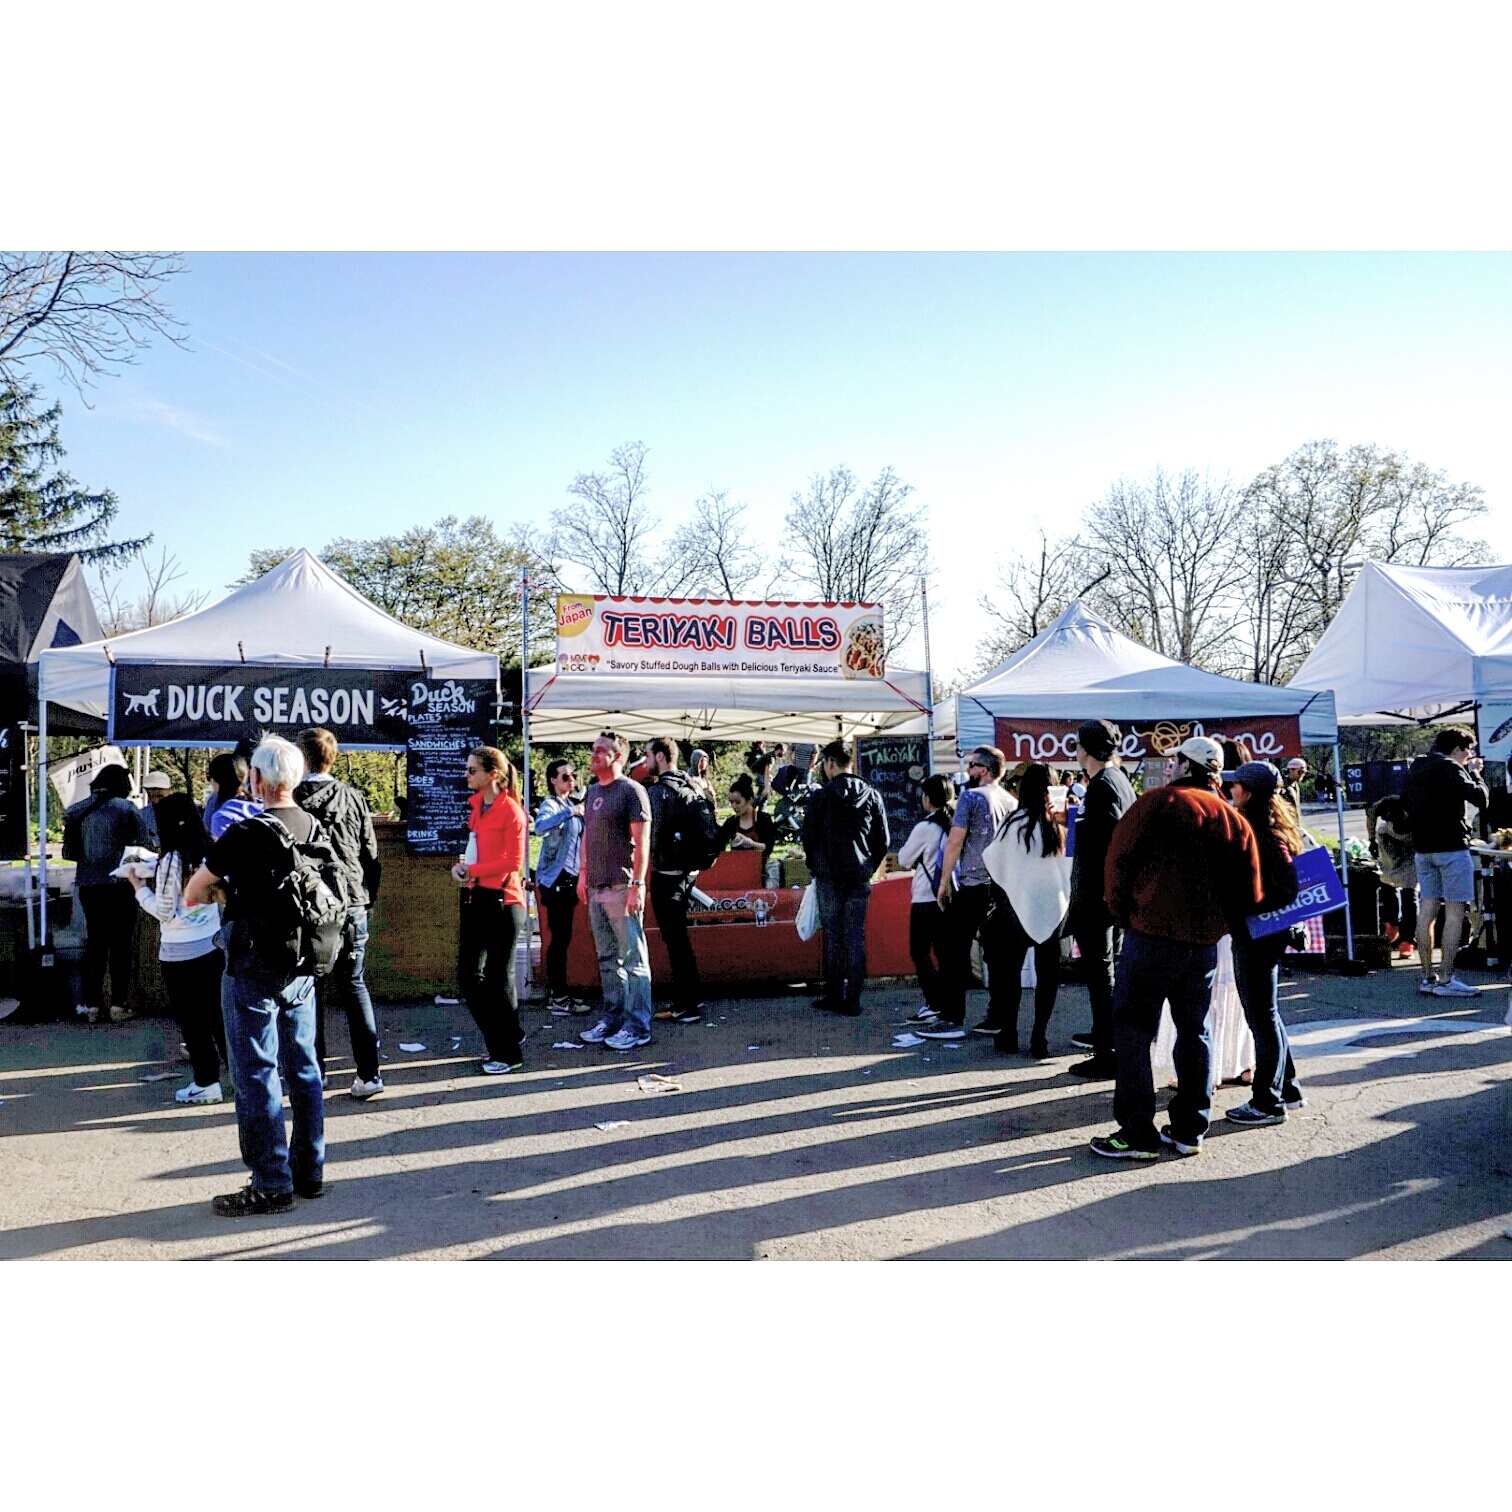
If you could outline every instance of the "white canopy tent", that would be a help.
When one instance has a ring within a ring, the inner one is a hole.
[[[653,673],[620,675],[559,673],[550,666],[529,671],[525,692],[525,711],[531,743],[589,743],[608,725],[637,740],[671,732],[689,741],[770,738],[788,741],[823,741],[872,734],[916,719],[929,708],[928,677],[923,672],[890,668],[885,677],[747,675],[732,677]]]
[[[1079,599],[1029,643],[957,695],[957,741],[962,750],[995,743],[995,722],[998,716],[1066,720],[1104,718],[1120,723],[1151,719],[1226,721],[1245,716],[1298,716],[1302,743],[1332,745],[1338,740],[1333,694],[1244,682],[1213,674],[1170,659],[1121,634]]]
[[[104,714],[110,697],[112,662],[214,665],[240,662],[268,665],[409,671],[449,677],[498,680],[498,656],[453,644],[407,627],[363,597],[307,549],[300,549],[261,577],[206,608],[167,623],[105,640],[43,650],[38,657],[39,747],[45,765],[48,702],[63,701]],[[45,941],[47,782],[39,779],[39,821],[42,838],[43,935]]]
[[[1368,562],[1360,571],[1341,608],[1291,682],[1293,688],[1332,690],[1341,718],[1356,723],[1390,722],[1393,718],[1423,723],[1465,712],[1486,697],[1512,697],[1512,566],[1410,567]]]

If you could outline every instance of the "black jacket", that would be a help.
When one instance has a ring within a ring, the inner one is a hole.
[[[376,899],[381,874],[376,835],[367,802],[358,790],[345,783],[334,780],[317,781],[306,778],[293,792],[296,803],[319,821],[348,878],[353,906],[369,907]]]
[[[688,773],[678,770],[670,770],[645,785],[651,809],[650,856],[650,869],[656,872],[686,874],[677,857],[677,818],[679,811],[692,802],[703,800],[704,796]]]
[[[1106,856],[1115,826],[1136,800],[1130,781],[1121,768],[1108,766],[1088,780],[1076,830],[1075,853],[1072,859],[1071,899],[1070,907],[1073,924],[1083,920],[1094,925],[1100,924],[1106,913],[1104,898],[1104,876]]]
[[[813,875],[845,888],[858,888],[868,883],[888,851],[890,838],[884,802],[876,789],[850,773],[842,773],[816,792],[809,800],[802,824],[801,837],[808,866]]]
[[[1435,751],[1414,761],[1409,771],[1404,796],[1410,816],[1414,849],[1419,853],[1449,852],[1467,849],[1472,831],[1466,816],[1466,803],[1483,810],[1489,801],[1488,787],[1443,753]]]

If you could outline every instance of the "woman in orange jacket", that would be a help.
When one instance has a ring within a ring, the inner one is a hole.
[[[526,866],[527,822],[521,802],[519,776],[502,751],[483,745],[468,753],[465,778],[470,792],[470,852],[452,868],[453,877],[465,886],[459,945],[459,978],[467,1006],[483,1034],[487,1052],[479,1069],[489,1076],[520,1071],[522,1035],[519,1017],[515,950],[526,923],[523,875]]]

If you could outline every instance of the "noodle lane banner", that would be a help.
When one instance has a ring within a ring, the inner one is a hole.
[[[1246,743],[1255,759],[1277,762],[1302,754],[1298,716],[1280,716],[1189,718],[1122,723],[1123,739],[1118,752],[1126,760],[1159,759],[1175,752],[1184,741],[1195,736]],[[995,743],[1011,764],[1036,761],[1071,766],[1075,761],[1076,733],[1080,720],[1046,720],[999,716],[995,721]],[[1093,709],[1085,718],[1101,717]]]
[[[594,674],[647,673],[724,676],[747,673],[800,676],[831,675],[848,679],[881,678],[886,674],[883,610],[877,605],[787,601],[759,602],[560,594],[557,600],[557,671]]]
[[[329,727],[344,749],[403,750],[407,745],[409,688],[413,676],[403,671],[251,664],[193,665],[118,662],[112,669],[108,739],[115,744],[172,747],[230,746],[266,731],[290,737],[311,726]]]

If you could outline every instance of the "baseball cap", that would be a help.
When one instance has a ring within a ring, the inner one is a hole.
[[[1272,763],[1264,761],[1252,761],[1241,764],[1236,770],[1222,773],[1224,781],[1239,784],[1258,795],[1267,796],[1275,792],[1281,781],[1280,773]]]
[[[154,770],[148,772],[143,780],[143,791],[171,791],[172,785],[170,777],[162,771]]]
[[[1206,737],[1194,736],[1182,743],[1178,748],[1176,754],[1187,759],[1197,765],[1214,772],[1221,770],[1223,759],[1223,749],[1219,741]]]
[[[1303,758],[1297,757],[1293,757],[1288,760],[1286,764],[1289,769],[1293,767],[1301,767],[1305,769],[1307,764]]]
[[[1116,750],[1122,738],[1120,727],[1106,720],[1096,719],[1083,722],[1078,728],[1076,737],[1079,747],[1095,760],[1106,761]]]

